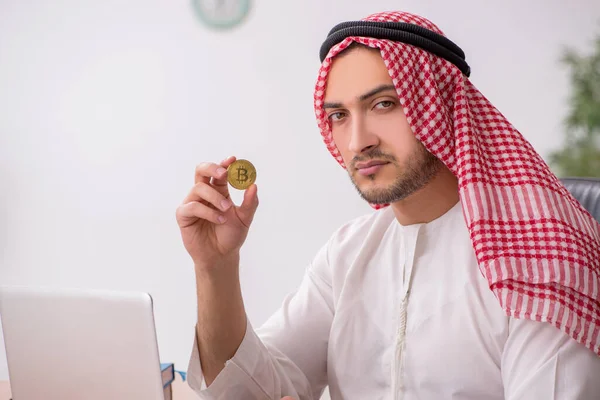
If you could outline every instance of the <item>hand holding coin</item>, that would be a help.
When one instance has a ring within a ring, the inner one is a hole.
[[[256,179],[256,169],[248,160],[238,160],[234,157],[229,157],[218,164],[207,162],[199,164],[196,168],[195,179],[195,184],[183,202],[178,208],[176,215],[185,248],[191,256],[197,268],[210,268],[223,264],[225,259],[235,258],[244,242],[258,205],[257,187],[254,183]],[[228,182],[237,189],[245,190],[242,203],[239,207],[232,203],[229,194]]]

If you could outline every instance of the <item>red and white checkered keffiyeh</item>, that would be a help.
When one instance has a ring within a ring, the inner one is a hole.
[[[320,68],[314,96],[314,105],[320,131],[331,154],[345,168],[342,158],[333,140],[329,123],[323,105],[327,77],[334,57],[354,41],[379,50],[396,88],[399,99],[415,136],[457,176],[463,213],[481,272],[487,279],[501,306],[509,316],[551,323],[600,356],[600,225],[593,218],[565,188],[529,143],[453,64],[421,49],[403,43],[365,37],[349,37],[332,47]],[[443,35],[441,30],[427,19],[406,12],[387,12],[371,15],[363,20],[413,23]]]

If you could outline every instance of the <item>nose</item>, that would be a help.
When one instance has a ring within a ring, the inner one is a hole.
[[[378,138],[369,128],[365,118],[360,117],[356,117],[352,119],[351,136],[349,144],[349,150],[355,154],[360,154],[378,145]]]

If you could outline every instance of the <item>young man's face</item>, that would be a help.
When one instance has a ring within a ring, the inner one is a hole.
[[[363,198],[370,203],[379,204],[390,203],[401,200],[422,187],[435,175],[441,165],[440,161],[430,153],[425,148],[414,136],[402,109],[391,78],[378,50],[359,46],[341,54],[335,58],[328,76],[325,94],[325,111],[330,121],[334,141],[341,154],[352,181]]]

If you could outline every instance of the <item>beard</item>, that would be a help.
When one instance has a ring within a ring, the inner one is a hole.
[[[427,150],[421,142],[417,140],[417,147],[401,167],[394,157],[383,153],[378,149],[374,149],[363,156],[353,159],[351,171],[355,171],[354,166],[356,162],[376,159],[388,161],[397,169],[397,176],[394,182],[387,187],[361,190],[354,178],[350,176],[353,184],[361,197],[370,204],[388,204],[402,200],[426,186],[437,174],[443,164],[439,159]],[[366,177],[373,182],[377,179],[377,175],[371,175]]]

